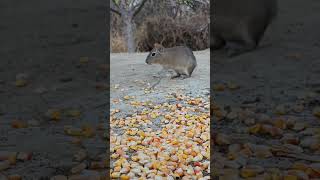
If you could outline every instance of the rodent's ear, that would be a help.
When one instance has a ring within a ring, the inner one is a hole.
[[[164,47],[160,44],[159,43],[155,43],[154,46],[156,48],[162,48]]]
[[[155,42],[154,47],[160,51],[160,53],[163,49],[164,47],[160,44],[156,43]]]

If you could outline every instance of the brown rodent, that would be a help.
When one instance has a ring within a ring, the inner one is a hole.
[[[235,56],[248,51],[255,49],[258,45],[264,34],[264,33],[268,26],[277,15],[277,0],[215,0],[213,13],[214,17],[213,21],[214,21],[212,29],[213,33],[211,47],[213,50],[218,49],[225,47],[228,51],[228,56]]]
[[[158,64],[164,67],[164,69],[171,69],[175,71],[177,75],[175,75],[170,78],[176,78],[182,76],[183,78],[190,77],[192,73],[197,65],[196,59],[192,51],[192,50],[187,47],[183,46],[178,46],[170,48],[165,48],[161,45],[157,43],[155,43],[153,48],[149,54],[146,59],[146,63],[150,65],[153,64]]]

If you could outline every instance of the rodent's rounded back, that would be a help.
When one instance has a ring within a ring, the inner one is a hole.
[[[178,46],[170,48],[164,48],[164,47],[160,45],[161,46],[154,46],[156,47],[152,49],[146,59],[146,63],[149,64],[171,65],[173,65],[172,66],[180,64],[184,64],[189,61],[196,61],[194,56],[192,52],[188,47],[182,46]]]
[[[215,3],[216,8],[214,9],[215,21],[212,29],[214,36],[222,38],[224,41],[228,40],[237,41],[248,40],[248,37],[242,37],[246,34],[250,35],[250,40],[253,39],[257,45],[264,33],[267,27],[277,15],[277,0],[216,0]]]
[[[216,0],[215,2],[214,15],[217,17],[223,16],[232,17],[237,17],[242,18],[250,16],[251,17],[268,14],[268,16],[272,17],[276,16],[277,12],[277,0]]]

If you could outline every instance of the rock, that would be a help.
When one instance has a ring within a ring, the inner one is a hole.
[[[26,80],[29,79],[29,75],[26,73],[20,73],[16,75],[16,80],[22,79]]]
[[[288,107],[285,105],[279,105],[275,108],[275,112],[274,113],[278,115],[284,115],[288,113]]]
[[[37,88],[33,91],[38,94],[43,94],[49,91],[47,90],[49,89],[42,87],[38,87],[40,88]]]

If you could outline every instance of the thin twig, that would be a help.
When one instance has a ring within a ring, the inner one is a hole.
[[[150,87],[152,88],[150,89],[154,89],[155,86],[158,85],[163,78],[164,77],[160,76],[158,81]]]
[[[277,151],[276,156],[282,156],[292,158],[301,159],[299,160],[304,160],[312,162],[318,162],[319,164],[320,160],[320,156],[314,156],[298,153],[300,154],[296,153],[288,153],[278,152]]]
[[[159,71],[158,74],[158,78],[159,78],[157,82],[156,83],[152,85],[150,89],[154,89],[154,87],[160,83],[160,81],[165,77],[161,75],[163,74],[162,73],[166,71],[166,69],[165,68],[161,68],[163,69]]]

